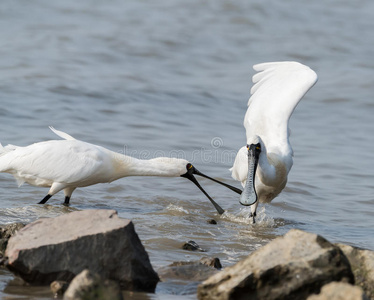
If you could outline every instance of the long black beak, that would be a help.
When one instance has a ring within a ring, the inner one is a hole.
[[[225,212],[224,211],[208,194],[201,186],[198,182],[196,178],[195,179],[194,174],[204,177],[222,185],[240,194],[243,192],[239,189],[212,178],[204,174],[199,171],[193,166],[191,164],[187,164],[186,169],[187,167],[187,172],[181,176],[186,178],[192,181],[205,195],[210,201],[216,209],[219,214],[223,214]]]
[[[248,171],[245,188],[244,188],[243,192],[240,197],[239,202],[243,205],[250,206],[256,203],[258,199],[257,194],[255,188],[255,181],[256,171],[259,159],[259,156],[261,152],[261,146],[259,143],[254,145],[255,144],[247,145],[248,153]]]

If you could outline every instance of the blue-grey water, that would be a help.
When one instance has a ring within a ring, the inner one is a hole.
[[[291,141],[294,151],[294,163],[286,189],[269,205],[259,207],[258,224],[250,225],[248,210],[239,205],[237,195],[204,179],[199,181],[227,213],[220,218],[208,201],[193,184],[182,178],[133,177],[76,190],[72,197],[70,209],[62,206],[63,194],[56,194],[45,207],[35,204],[47,194],[47,189],[25,185],[19,188],[10,174],[0,174],[0,223],[29,222],[42,217],[52,217],[75,210],[94,209],[116,209],[121,216],[132,220],[156,270],[175,261],[197,260],[203,256],[219,257],[224,267],[231,265],[271,240],[294,227],[320,234],[333,242],[340,242],[374,250],[374,141],[373,137],[374,93],[374,2],[368,0],[298,1],[173,1],[169,0],[151,1],[87,1],[7,0],[0,3],[0,140],[3,145],[12,144],[22,146],[56,137],[47,127],[51,125],[80,139],[106,147],[112,150],[145,159],[160,156],[185,157],[204,173],[239,187],[229,173],[237,150],[245,144],[245,132],[242,124],[250,89],[253,64],[269,61],[295,60],[312,67],[319,76],[319,81],[299,104],[291,119]],[[48,288],[25,287],[16,282],[12,274],[2,269],[0,273],[0,299],[52,299]],[[127,295],[136,299],[196,299],[196,283],[168,280],[159,284],[155,294]],[[182,250],[180,245],[192,239],[209,252],[197,253]],[[207,219],[217,219],[217,225],[208,224]]]

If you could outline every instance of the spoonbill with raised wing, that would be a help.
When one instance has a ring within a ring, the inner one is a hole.
[[[285,187],[288,174],[293,164],[293,152],[289,140],[289,120],[296,106],[309,89],[317,82],[317,74],[308,67],[296,62],[272,62],[254,65],[254,70],[260,72],[253,76],[253,85],[248,103],[248,108],[244,120],[244,126],[246,130],[246,146],[242,147],[238,152],[231,170],[233,178],[241,182],[244,188],[239,200],[242,205],[251,206],[251,215],[254,223],[258,202],[267,203],[274,199]]]

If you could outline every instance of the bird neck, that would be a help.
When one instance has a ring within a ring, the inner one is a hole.
[[[181,159],[162,157],[160,157],[147,160],[139,159],[132,157],[120,154],[116,154],[114,163],[116,171],[118,178],[129,176],[154,176],[173,177],[177,177],[181,175],[185,170],[187,162],[185,164]]]

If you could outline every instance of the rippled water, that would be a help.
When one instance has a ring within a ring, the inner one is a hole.
[[[156,270],[175,261],[196,260],[205,255],[219,257],[224,266],[229,266],[269,241],[293,228],[298,228],[323,235],[334,242],[341,242],[374,250],[373,230],[374,226],[374,141],[372,137],[374,106],[373,19],[374,3],[367,0],[318,2],[302,1],[156,1],[49,1],[3,1],[0,6],[0,104],[1,143],[6,144],[27,145],[34,142],[56,138],[47,126],[53,126],[85,141],[101,145],[115,151],[141,158],[161,156],[183,157],[192,162],[201,171],[238,187],[229,172],[237,151],[245,142],[245,133],[242,124],[250,89],[253,64],[266,61],[297,60],[313,68],[319,74],[319,81],[298,106],[291,120],[291,141],[295,154],[288,184],[282,194],[266,207],[260,206],[257,225],[251,225],[248,218],[249,211],[238,204],[237,195],[204,179],[199,181],[227,213],[219,217],[209,202],[191,183],[182,178],[127,178],[78,190],[74,193],[70,208],[62,207],[63,195],[55,195],[45,207],[36,204],[48,191],[25,185],[19,188],[10,174],[0,174],[0,223],[29,222],[41,217],[51,217],[76,210],[100,208],[117,210],[122,217],[131,218]],[[21,287],[9,272],[0,269],[0,296],[5,299],[47,299],[51,297],[47,288]],[[195,299],[196,282],[165,281],[159,284],[155,295],[136,295],[137,299],[176,299],[174,293],[182,299]],[[192,239],[208,252],[192,253],[181,249],[182,243]],[[215,226],[206,222],[213,218],[219,223]]]

